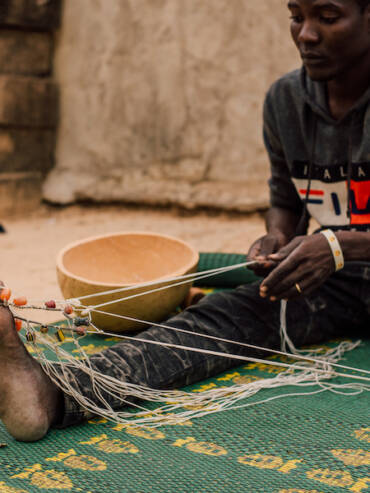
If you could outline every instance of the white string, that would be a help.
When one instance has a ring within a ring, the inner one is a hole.
[[[228,409],[236,409],[292,395],[312,395],[320,392],[329,391],[353,395],[365,391],[370,391],[370,386],[363,383],[339,384],[324,381],[337,376],[370,382],[370,378],[358,375],[352,375],[335,372],[333,366],[369,374],[368,371],[337,364],[344,353],[357,347],[359,343],[342,342],[335,348],[327,350],[325,354],[319,358],[311,356],[319,351],[297,351],[288,335],[286,324],[287,303],[282,301],[280,330],[281,338],[281,351],[261,347],[174,328],[163,324],[151,324],[161,327],[234,344],[271,352],[297,359],[303,360],[302,365],[291,364],[173,344],[108,333],[96,328],[98,333],[125,339],[132,339],[143,342],[182,350],[199,352],[241,361],[249,361],[281,367],[287,369],[275,377],[224,388],[217,388],[197,394],[178,391],[165,391],[153,389],[127,382],[122,382],[110,376],[101,374],[94,370],[86,353],[74,336],[70,318],[66,317],[74,342],[83,360],[78,360],[64,350],[48,336],[39,336],[41,344],[54,351],[58,360],[57,364],[48,361],[38,345],[33,343],[38,359],[51,379],[68,395],[74,398],[87,411],[121,423],[131,423],[133,418],[136,425],[156,426],[183,422],[189,419]],[[239,402],[263,389],[287,386],[308,386],[319,385],[320,389],[306,393],[284,394],[256,402]],[[182,279],[183,282],[162,286],[137,295],[140,296],[187,282],[246,266],[251,263],[244,263],[201,273],[196,273],[168,280],[152,281],[141,285],[152,286],[156,284]],[[69,369],[81,371],[89,375],[95,399],[91,401],[78,390],[78,383]],[[140,411],[116,411],[112,409],[104,395],[109,395],[122,404],[134,405]],[[168,402],[154,411],[150,411],[135,403],[131,403],[132,398],[157,402]],[[93,312],[128,319],[132,318],[97,310],[97,308],[132,298],[128,297],[92,307],[87,307],[90,317]],[[97,294],[102,295],[137,288],[137,285]],[[81,308],[85,308],[81,303],[80,299],[66,301],[75,303]],[[83,298],[87,299],[97,295],[93,294]],[[138,319],[132,319],[144,323],[149,323]],[[292,353],[286,352],[287,346]],[[296,353],[305,353],[304,357]]]
[[[214,355],[227,358],[245,360],[257,363],[270,364],[274,366],[280,366],[293,369],[306,369],[289,363],[270,362],[269,360],[241,356],[230,353],[224,353],[211,351],[201,348],[197,348],[189,346],[178,345],[145,339],[139,337],[107,332],[100,329],[91,322],[91,326],[96,330],[92,331],[86,331],[86,334],[96,335],[97,334],[107,337],[113,337],[121,339],[125,341],[132,340],[165,347],[170,347],[187,351],[191,351]],[[204,334],[157,323],[152,323],[153,326],[209,339],[267,352],[287,357],[321,365],[328,365],[328,359],[314,358],[310,356],[311,352],[305,356],[255,345]],[[370,375],[370,371],[331,362],[330,366]],[[150,322],[121,315],[112,314],[110,315],[147,324]],[[339,373],[335,373],[335,376],[354,378],[358,378],[354,375],[351,375]],[[354,349],[360,345],[361,341],[351,343],[351,349]],[[370,381],[370,378],[358,377],[360,380]],[[29,320],[27,321],[33,324],[38,324],[38,322]],[[55,329],[59,329],[59,326],[54,326]],[[87,360],[88,358],[84,352],[84,356]],[[333,351],[338,352],[337,347]],[[283,339],[285,336],[285,332],[283,332]],[[77,343],[75,337],[73,342]],[[325,372],[318,369],[318,372]],[[285,315],[285,310],[281,312]],[[97,310],[98,313],[107,313],[101,312]],[[330,349],[327,354],[331,353]]]
[[[129,290],[161,284],[164,282],[178,281],[180,280],[189,279],[196,280],[217,275],[224,272],[231,271],[241,268],[248,267],[256,263],[255,261],[250,261],[229,266],[221,267],[208,270],[200,271],[179,276],[163,278],[136,284],[102,292],[87,295],[78,297],[79,301],[95,297],[102,296],[124,292]],[[70,299],[69,301],[74,301],[74,299]]]
[[[296,356],[300,353],[305,351],[299,350],[298,351],[289,336],[287,330],[286,318],[287,306],[287,300],[281,300],[280,319],[280,329],[281,347],[282,351],[288,351],[289,347],[290,352]]]
[[[143,338],[136,336],[132,337],[122,336],[116,334],[103,331],[101,334],[107,336],[113,336],[124,339],[131,339],[131,340],[164,347],[194,352],[227,358],[243,361],[266,364],[266,360],[264,359],[251,357],[216,351],[195,347],[157,341]],[[287,368],[291,370],[306,370],[307,367],[275,361],[270,363],[272,365]],[[333,376],[338,376],[346,378],[357,379],[370,382],[370,378],[357,375],[333,372]],[[327,374],[329,370],[326,370],[315,368],[315,372]],[[328,366],[328,361],[321,360],[317,362]],[[88,333],[93,334],[97,332],[88,331]],[[353,348],[359,346],[355,342]],[[269,348],[265,348],[266,351],[270,352]],[[92,324],[92,325],[96,330],[98,328]],[[288,353],[284,353],[288,356],[292,356]]]
[[[215,273],[213,269],[211,274],[207,273],[198,273],[198,277],[187,278],[178,282],[171,284],[167,284],[150,290],[137,293],[124,297],[120,299],[116,299],[103,303],[93,306],[87,306],[85,311],[81,313],[83,315],[93,310],[111,305],[112,304],[120,303],[126,301],[139,297],[157,292],[195,281],[201,280],[214,275],[224,273],[233,270],[232,265],[227,267],[218,269]],[[253,264],[254,262],[239,264],[233,269]],[[104,293],[99,293],[99,295],[106,295],[110,292],[102,292]],[[136,286],[131,286],[129,290],[136,289]],[[175,279],[171,279],[164,282],[171,282]],[[161,285],[164,281],[160,281]],[[68,300],[72,303],[73,300]],[[160,282],[156,282],[157,285]],[[83,298],[79,298],[80,301]]]
[[[124,382],[116,381],[116,384],[122,389],[118,394],[122,395],[122,391],[127,395],[128,390],[131,390],[130,394],[142,398],[153,401],[164,400],[172,400],[171,404],[172,406],[171,410],[178,408],[180,404],[174,405],[173,400],[177,401],[182,400],[180,405],[189,404],[188,399],[184,401],[183,397],[186,397],[183,392],[175,391],[160,391],[149,389]],[[215,397],[222,398],[226,391],[228,396],[232,392],[240,393],[240,391],[245,390],[249,387],[249,390],[257,390],[252,388],[255,387],[257,382],[253,382],[253,385],[247,384],[243,386],[234,386],[234,389],[230,387],[223,389],[216,389],[203,393],[202,396],[194,396],[194,394],[189,395],[191,400],[190,404],[195,405],[199,405],[200,401],[205,401],[212,402],[215,396],[212,394],[220,394]],[[281,384],[282,374],[272,379],[260,381],[258,387],[262,384],[262,388],[272,388]],[[311,368],[305,368],[305,372],[303,372],[297,376],[299,380],[292,381],[292,376],[288,371],[288,376],[290,381],[285,383],[290,384],[301,384],[305,382],[304,373],[310,372]],[[73,388],[69,387],[70,393],[75,397],[82,397],[82,402],[85,407],[93,412],[97,412],[95,408],[91,409],[91,403],[85,402],[83,396],[76,396]],[[110,386],[106,387],[106,383],[114,383],[114,379],[110,377],[104,376],[98,374],[98,378],[104,377],[104,392],[108,391]],[[67,353],[62,350],[64,355],[68,358],[69,362],[78,367],[78,363]],[[85,368],[85,371],[91,375],[94,370]],[[363,391],[364,389],[358,387],[358,391]],[[132,390],[136,389],[139,393],[132,392]],[[326,378],[330,375],[327,374],[322,376]],[[274,365],[276,362],[267,362]],[[151,394],[149,399],[147,393]],[[126,400],[121,398],[122,402]],[[132,417],[131,413],[127,414]],[[64,390],[68,392],[68,388]],[[101,415],[101,412],[96,413]],[[148,413],[147,409],[145,412]]]
[[[301,372],[293,378],[290,372],[285,372],[274,378],[261,380],[250,384],[238,385],[231,387],[214,389],[204,392],[200,395],[189,394],[179,391],[163,391],[150,389],[125,382],[116,381],[114,378],[105,376],[103,380],[103,391],[115,396],[123,403],[127,403],[126,399],[122,398],[122,394],[133,396],[155,402],[167,400],[168,404],[156,410],[155,416],[143,417],[148,414],[148,410],[137,413],[133,416],[132,412],[115,411],[110,408],[100,408],[69,386],[63,390],[72,396],[85,408],[93,414],[97,414],[121,423],[130,423],[135,415],[135,425],[157,426],[161,424],[173,424],[222,410],[239,408],[293,395],[310,395],[327,390],[334,389],[334,385],[307,393],[285,394],[254,403],[247,403],[237,404],[240,400],[253,395],[261,389],[279,387],[286,385],[308,386],[318,382],[322,378],[331,377],[330,372],[320,378],[316,375],[312,383],[311,368],[305,368],[305,371]],[[356,394],[370,389],[354,384],[350,385],[336,385],[335,388],[346,388],[355,389]],[[201,404],[204,408],[184,411],[174,416],[167,414],[189,406],[196,408]],[[71,364],[76,365],[72,357],[67,352],[66,356]],[[101,375],[96,373],[94,376],[101,386]],[[91,370],[86,370],[91,376],[91,371],[95,372]],[[54,372],[55,378],[59,376]]]
[[[285,338],[289,340],[295,352],[289,352],[282,350],[277,350],[238,341],[231,340],[197,332],[170,326],[165,324],[151,322],[136,318],[118,314],[110,313],[110,316],[140,323],[154,327],[162,328],[173,331],[183,333],[213,340],[219,342],[223,342],[275,354],[292,358],[319,364],[327,364],[326,360],[319,358],[314,358],[308,355],[304,356],[298,353],[293,344],[288,337],[286,330],[286,326],[282,333],[281,339],[284,346]],[[97,332],[105,336],[121,338],[125,340],[134,339],[138,340],[137,336],[122,335],[115,333],[110,333],[103,331],[91,323],[91,324]],[[332,366],[352,371],[357,371],[363,373],[370,374],[370,371],[333,363]],[[284,325],[286,325],[285,318],[286,309],[282,309],[282,316],[281,320],[284,320]],[[92,310],[93,312],[101,314],[107,314],[107,312],[96,310]],[[359,345],[361,341],[357,341],[356,347]],[[181,347],[186,350],[190,350],[190,348]],[[302,353],[307,352],[302,349]],[[147,343],[151,341],[143,341]],[[94,332],[89,333],[94,334]]]
[[[328,390],[339,392],[344,388],[352,390],[352,394],[370,390],[370,386],[352,384],[323,386],[318,390],[307,393],[291,393],[285,394],[253,403],[240,403],[240,400],[251,396],[265,388],[272,388],[290,385],[304,386],[321,383],[321,380],[333,377],[333,372],[328,370],[319,376],[313,367],[304,367],[302,372],[292,376],[290,369],[274,378],[231,387],[214,389],[203,393],[198,396],[177,391],[160,391],[115,380],[114,378],[100,374],[85,364],[77,361],[59,347],[57,353],[61,353],[68,362],[61,365],[63,376],[62,380],[53,366],[46,360],[46,370],[54,382],[61,387],[64,392],[77,400],[81,406],[90,412],[124,424],[132,423],[133,418],[135,425],[155,426],[180,423],[190,419],[225,410],[246,407],[278,398],[287,397],[293,395],[310,395]],[[115,397],[122,405],[128,403],[127,399],[121,396],[129,396],[155,402],[166,400],[170,403],[158,409],[147,418],[148,410],[135,412],[114,411],[102,397],[102,392]],[[70,378],[66,373],[66,366],[71,366],[88,373],[94,385],[95,395],[100,397],[103,406],[98,406],[77,391],[69,382]],[[342,347],[338,354],[351,349],[355,344],[341,343]],[[265,363],[276,366],[276,362],[262,360]],[[194,407],[194,410],[186,411],[181,410],[185,407]],[[200,405],[202,409],[197,409]]]

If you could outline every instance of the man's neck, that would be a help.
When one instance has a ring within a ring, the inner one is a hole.
[[[366,58],[349,72],[346,73],[337,78],[327,82],[327,91],[328,105],[332,115],[335,119],[339,120],[345,116],[355,104],[360,99],[370,86],[370,51]]]

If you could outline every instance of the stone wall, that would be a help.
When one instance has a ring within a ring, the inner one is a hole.
[[[52,71],[53,38],[52,32],[59,25],[59,14],[60,0],[1,0],[0,5],[0,207],[2,214],[21,213],[39,204],[43,179],[52,166],[54,161],[55,131],[57,120],[57,88],[51,77]]]
[[[56,54],[56,73],[61,89],[61,117],[57,148],[57,164],[46,182],[43,195],[50,201],[65,204],[78,200],[115,201],[154,204],[177,204],[188,208],[203,206],[246,211],[266,206],[268,197],[266,187],[268,167],[261,136],[261,116],[264,94],[272,81],[281,74],[298,66],[299,62],[289,34],[287,4],[279,0],[258,1],[241,0],[66,0],[61,31]]]

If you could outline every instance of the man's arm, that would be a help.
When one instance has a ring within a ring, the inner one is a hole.
[[[264,276],[277,264],[267,258],[270,254],[278,252],[282,247],[289,243],[297,233],[297,229],[303,210],[303,204],[292,181],[290,172],[280,138],[275,105],[277,98],[276,90],[277,86],[275,84],[269,91],[264,102],[263,121],[263,136],[270,163],[271,175],[269,180],[270,198],[271,207],[266,216],[266,235],[256,241],[251,247],[247,255],[248,260],[260,262],[255,267],[251,267],[257,275]],[[307,228],[306,223],[303,229]]]
[[[339,231],[335,233],[337,237],[342,249],[345,261],[370,261],[370,232]]]
[[[286,209],[278,207],[271,207],[266,216],[266,227],[267,233],[277,236],[281,236],[285,240],[285,244],[289,242],[296,234],[297,227],[300,221],[300,215],[290,209]]]

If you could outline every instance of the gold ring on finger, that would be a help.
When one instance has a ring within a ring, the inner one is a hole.
[[[297,283],[296,282],[295,286],[299,294],[302,294],[302,290],[299,284]]]

